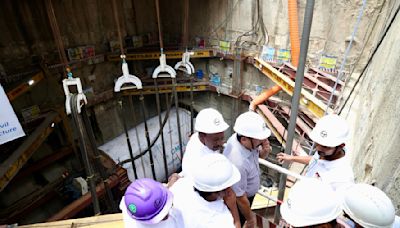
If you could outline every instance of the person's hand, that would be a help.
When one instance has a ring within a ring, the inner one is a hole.
[[[178,173],[174,173],[168,178],[168,182],[167,186],[168,188],[172,186],[180,177]]]
[[[266,140],[263,140],[259,148],[259,157],[263,159],[267,159],[266,158],[272,150],[272,148],[271,147],[268,139],[264,139]]]
[[[236,207],[236,196],[231,187],[230,187],[225,190],[224,191],[225,194],[223,198],[225,203],[229,208]]]
[[[255,228],[256,226],[256,222],[255,218],[253,218],[249,220],[246,220],[245,225],[244,223],[244,228]]]
[[[279,223],[278,227],[281,228],[290,228],[291,227],[290,224],[288,224],[285,220],[281,219],[279,222]]]
[[[255,107],[253,103],[251,102],[250,101],[249,110],[250,111],[256,112],[255,111]]]
[[[267,151],[268,154],[271,152],[272,148],[270,145],[270,143],[268,139],[267,139],[263,141],[261,145],[262,149],[263,150]]]
[[[278,153],[276,157],[278,161],[278,162],[282,163],[286,161],[289,161],[290,163],[291,159],[291,155],[289,155],[285,153],[281,153],[283,152],[279,153]]]
[[[229,209],[231,213],[234,220],[234,226],[237,228],[241,228],[239,213],[237,206],[236,199],[236,195],[230,186],[229,188],[225,189],[224,192],[224,202]]]

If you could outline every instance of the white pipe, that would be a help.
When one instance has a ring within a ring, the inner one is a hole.
[[[302,179],[305,177],[293,172],[289,170],[277,165],[263,159],[259,158],[259,163],[263,165],[268,167],[269,168],[273,169],[281,173],[283,173],[290,176],[295,177],[297,179]]]

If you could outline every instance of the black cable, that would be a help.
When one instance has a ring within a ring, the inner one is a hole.
[[[87,135],[89,139],[90,145],[95,157],[95,161],[96,161],[95,165],[100,174],[100,178],[104,185],[108,202],[108,206],[111,211],[112,212],[116,212],[118,211],[111,190],[107,181],[106,181],[108,177],[104,167],[101,162],[100,158],[100,154],[98,150],[96,142],[91,124],[87,114],[85,106],[83,106],[81,110],[82,117],[86,131]]]
[[[119,111],[118,112],[121,119],[122,119],[125,136],[127,144],[130,157],[131,158],[133,158],[133,153],[132,146],[130,141],[129,134],[127,127],[126,119],[123,113],[123,101],[121,96],[118,102],[119,107]],[[132,167],[135,179],[139,179],[138,178],[136,167],[134,160],[132,160]]]
[[[172,94],[169,104],[171,104],[167,107],[167,111],[162,124],[159,131],[157,135],[153,140],[148,147],[139,154],[134,157],[133,156],[133,160],[137,160],[138,159],[144,155],[149,151],[150,151],[153,146],[160,136],[161,134],[161,130],[162,132],[165,125],[167,122],[170,112],[170,110],[172,106],[173,98],[174,97]],[[131,159],[127,159],[118,163],[118,165],[122,165],[121,166],[126,163],[131,162]]]
[[[94,212],[95,216],[101,213],[100,211],[100,207],[98,199],[96,192],[96,185],[94,181],[94,173],[89,159],[88,152],[86,146],[87,144],[85,140],[85,133],[84,124],[82,123],[82,119],[79,115],[77,109],[77,105],[81,105],[78,102],[77,95],[73,93],[70,99],[70,104],[72,112],[72,118],[79,135],[78,139],[79,139],[82,156],[83,161],[86,172],[87,178],[89,183]]]

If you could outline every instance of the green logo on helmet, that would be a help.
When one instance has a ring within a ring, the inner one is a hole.
[[[136,213],[137,209],[136,205],[134,204],[129,204],[128,209],[129,207],[129,209],[133,214]]]

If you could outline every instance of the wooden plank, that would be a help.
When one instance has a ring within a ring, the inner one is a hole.
[[[5,188],[12,179],[18,172],[32,155],[54,129],[51,125],[62,120],[60,116],[57,112],[53,111],[48,113],[43,121],[35,131],[27,138],[25,140],[19,148],[10,155],[8,159],[3,162],[0,167],[0,192]]]
[[[123,228],[124,226],[122,213],[117,213],[115,214],[111,214],[95,216],[83,218],[75,219],[71,219],[59,221],[43,223],[41,223],[26,225],[19,226],[19,227],[24,228],[55,227],[60,228],[83,227],[89,227],[104,228],[108,227],[119,228]]]

